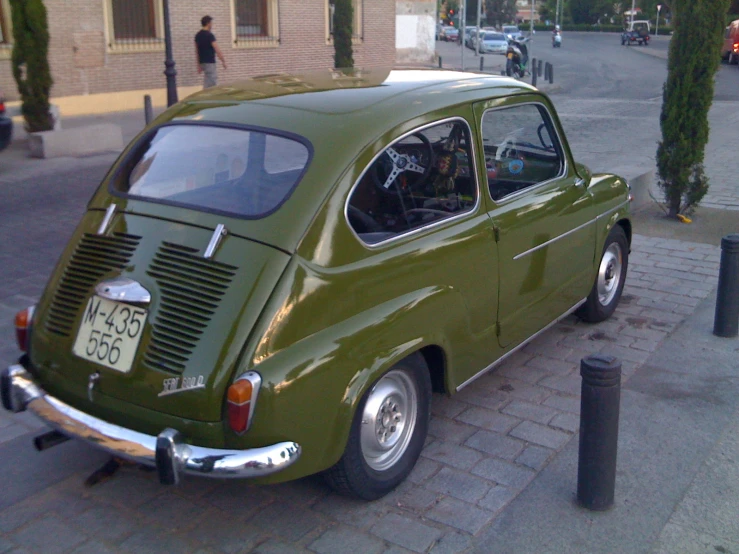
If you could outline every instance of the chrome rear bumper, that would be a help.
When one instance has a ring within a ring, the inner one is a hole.
[[[3,407],[12,412],[20,412],[28,409],[53,428],[70,437],[81,439],[122,458],[157,468],[162,484],[177,484],[183,474],[225,478],[250,478],[264,476],[281,471],[299,459],[301,447],[296,442],[282,442],[268,446],[244,450],[231,450],[207,448],[186,444],[181,433],[171,428],[165,429],[157,436],[147,435],[113,424],[79,411],[45,392],[22,365],[13,365],[3,371],[0,377],[0,389]]]

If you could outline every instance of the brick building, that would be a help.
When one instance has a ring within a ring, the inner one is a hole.
[[[185,87],[201,84],[203,78],[197,74],[193,37],[200,27],[200,18],[207,14],[214,18],[213,31],[228,63],[226,72],[219,66],[219,83],[228,83],[254,75],[333,67],[333,48],[330,23],[334,0],[169,0],[174,55],[178,86]],[[52,97],[164,88],[164,29],[162,0],[44,0],[48,13],[50,37],[50,61],[54,81]],[[356,66],[388,66],[395,62],[395,32],[396,0],[354,0],[354,58]],[[8,0],[0,0],[0,85],[9,99],[18,98],[9,60],[12,47],[11,19]]]

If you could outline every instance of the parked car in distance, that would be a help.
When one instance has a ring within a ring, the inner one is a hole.
[[[11,118],[6,115],[5,104],[5,98],[1,90],[0,93],[0,151],[4,150],[10,143],[12,139],[13,123]]]
[[[441,39],[448,42],[456,42],[459,38],[459,31],[456,27],[450,26],[443,26],[441,34]]]
[[[476,26],[467,26],[465,29],[464,41],[465,45],[469,48],[473,48],[472,43],[472,37],[476,34],[478,30]]]
[[[630,45],[635,44],[648,46],[650,39],[650,25],[649,21],[643,20],[635,20],[637,21],[630,22],[628,26],[621,35],[621,45]]]
[[[739,20],[734,20],[725,30],[724,38],[721,55],[723,60],[731,64],[736,64],[739,60]]]
[[[503,33],[491,31],[483,31],[481,38],[480,52],[484,53],[501,54],[505,55],[508,47],[508,41]]]
[[[90,200],[36,307],[19,311],[15,323],[22,358],[0,374],[2,405],[13,413],[29,409],[54,430],[37,441],[48,447],[70,436],[117,456],[156,468],[161,484],[175,484],[188,474],[272,483],[321,472],[336,491],[366,499],[382,497],[406,478],[418,458],[427,436],[432,391],[453,395],[571,312],[590,322],[604,321],[615,311],[626,279],[631,231],[628,184],[615,174],[594,174],[574,160],[551,100],[532,86],[503,76],[436,70],[357,70],[269,75],[199,92],[166,110],[125,149]]]
[[[501,30],[508,40],[520,40],[524,38],[524,36],[517,25],[504,25]]]

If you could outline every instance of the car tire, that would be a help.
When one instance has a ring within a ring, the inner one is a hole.
[[[324,473],[325,481],[338,493],[367,500],[375,500],[389,493],[405,479],[414,467],[426,440],[430,416],[431,382],[428,368],[422,356],[416,353],[399,362],[379,379],[364,395],[354,416],[350,433],[344,453],[339,461]]]
[[[592,289],[586,301],[575,314],[586,322],[596,323],[606,320],[613,314],[620,300],[624,285],[628,267],[628,258],[629,246],[625,231],[620,225],[616,225],[610,232],[605,242]]]

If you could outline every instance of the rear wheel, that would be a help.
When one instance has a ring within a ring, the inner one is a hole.
[[[327,483],[338,492],[368,500],[374,500],[387,494],[405,479],[417,461],[426,439],[430,414],[431,384],[429,371],[421,355],[416,353],[397,364],[381,377],[365,394],[356,411],[345,451],[341,459],[331,468],[324,473]]]
[[[621,226],[615,225],[606,239],[594,284],[586,301],[577,311],[577,315],[583,320],[594,323],[603,321],[611,316],[619,302],[624,285],[628,266],[628,252],[629,248],[626,234]]]

